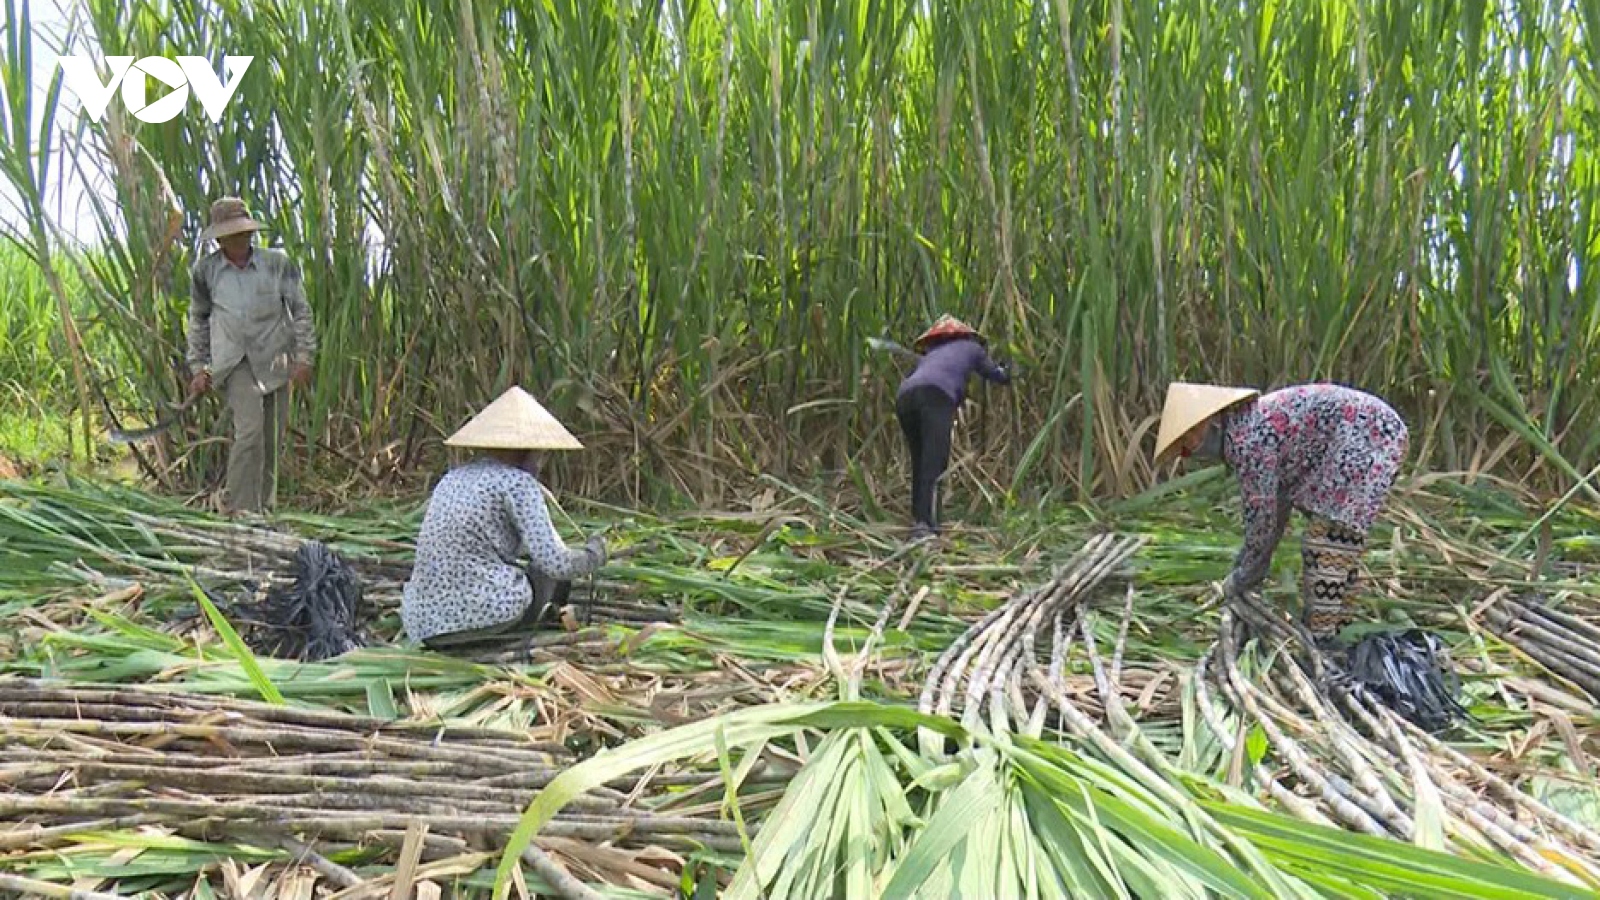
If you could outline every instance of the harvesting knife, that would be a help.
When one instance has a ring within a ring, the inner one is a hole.
[[[116,444],[126,444],[150,439],[164,433],[177,423],[199,398],[200,394],[196,393],[191,395],[181,403],[176,405],[168,405],[169,413],[154,425],[146,428],[130,430],[124,430],[114,427],[110,431],[110,440]]]
[[[110,440],[118,445],[150,439],[168,430],[180,420],[204,392],[191,393],[178,405],[164,404],[169,410],[168,415],[150,427],[128,431],[113,427],[110,431]],[[260,395],[266,396],[269,392],[261,380],[252,375],[257,390]]]
[[[868,337],[866,341],[869,348],[878,351],[886,351],[913,359],[918,358],[918,354],[893,341],[886,338]]]

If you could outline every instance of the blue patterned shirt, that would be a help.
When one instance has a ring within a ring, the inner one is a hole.
[[[550,519],[540,483],[526,471],[492,460],[478,460],[451,470],[433,490],[418,538],[413,572],[403,589],[401,620],[408,637],[419,642],[437,636],[503,625],[519,618],[533,600],[531,583],[517,559],[525,553],[534,569],[553,579],[569,580],[595,570],[601,562],[587,548],[568,549]]]

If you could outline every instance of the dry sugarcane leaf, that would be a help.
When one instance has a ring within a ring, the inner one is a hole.
[[[131,584],[103,595],[92,602],[95,606],[120,604],[132,602],[136,602],[144,597],[145,593],[143,585],[137,581]]]
[[[414,894],[415,900],[441,900],[442,896],[442,888],[435,882],[430,880],[418,881],[414,888]]]
[[[242,900],[248,896],[241,882],[241,872],[240,867],[234,859],[224,859],[220,867],[223,878],[223,895],[231,900],[238,898]]]
[[[441,712],[442,700],[437,694],[419,694],[413,690],[408,679],[404,687],[406,697],[407,707],[410,711],[409,721],[426,722],[436,721],[441,718]]]
[[[263,878],[272,864],[268,863],[242,870],[230,859],[224,861],[223,869],[225,884],[231,898],[235,900],[260,900],[265,896]]]
[[[914,594],[898,624],[898,630],[907,631],[914,620],[923,602],[931,593],[931,587],[925,584]]]
[[[586,882],[618,884],[627,882],[633,871],[628,864],[631,860],[630,855],[599,844],[570,840],[562,841],[559,847],[553,840],[539,839],[535,843],[547,852],[557,865],[567,870],[574,877]]]
[[[1589,775],[1593,774],[1590,761],[1584,747],[1584,739],[1577,731],[1570,717],[1552,707],[1537,707],[1553,724],[1578,772]]]
[[[1519,742],[1511,735],[1506,736],[1511,761],[1520,763],[1527,754],[1541,746],[1552,730],[1552,722],[1548,719],[1539,719],[1527,732]]]
[[[69,631],[68,627],[52,620],[40,610],[29,608],[25,608],[15,613],[20,617],[34,622],[39,625],[39,629],[23,629],[23,638],[29,644],[37,644],[46,640],[48,634]]]
[[[1226,782],[1229,786],[1237,788],[1243,784],[1244,774],[1247,752],[1247,738],[1249,730],[1247,722],[1241,718],[1235,729],[1233,748],[1230,758],[1226,776]]]
[[[394,883],[389,895],[389,900],[410,900],[417,869],[429,827],[425,822],[413,821],[407,828],[399,863],[396,870]]]
[[[649,623],[635,633],[624,638],[617,649],[617,655],[626,658],[654,636],[663,632],[671,630],[675,630],[679,627],[670,623]]]
[[[472,714],[465,717],[464,721],[476,726],[488,726],[496,717],[508,712],[518,701],[516,697],[508,694],[503,696]]]
[[[475,873],[498,858],[498,854],[472,852],[426,864],[417,868],[415,874],[418,880],[443,880]],[[359,886],[341,891],[330,896],[325,900],[359,900],[380,895],[382,891],[393,886],[396,874],[391,872],[370,880]]]
[[[613,705],[619,703],[619,698],[608,690],[596,679],[569,663],[564,661],[556,664],[547,676],[549,682],[570,690],[588,703]]]
[[[680,874],[689,861],[684,856],[666,848],[654,845],[649,845],[633,853],[633,858],[639,863],[673,871]]]
[[[680,695],[663,691],[650,698],[648,710],[651,717],[665,726],[670,727],[686,724],[695,720],[688,712],[686,700]]]
[[[512,867],[511,873],[513,885],[519,900],[530,900],[531,896],[525,880],[521,863]]]
[[[301,867],[286,869],[276,884],[276,900],[312,900],[319,875],[313,870]]]
[[[623,807],[632,807],[643,796],[645,791],[650,787],[652,781],[660,772],[664,763],[653,763],[639,777],[623,802]]]
[[[1163,669],[1152,678],[1140,694],[1135,705],[1141,714],[1149,713],[1156,701],[1156,694],[1170,683],[1173,677],[1172,669]]]

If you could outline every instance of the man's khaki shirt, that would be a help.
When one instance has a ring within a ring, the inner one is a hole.
[[[209,369],[215,383],[222,383],[240,362],[248,361],[254,375],[264,391],[271,392],[287,384],[291,363],[311,364],[317,345],[311,309],[305,298],[298,269],[285,253],[274,248],[254,247],[244,267],[233,265],[219,248],[198,261],[191,271],[191,301],[188,313],[188,362],[193,370]]]

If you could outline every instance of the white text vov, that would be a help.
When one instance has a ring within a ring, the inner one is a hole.
[[[123,103],[136,119],[149,123],[167,122],[181,113],[192,91],[214,124],[219,122],[252,60],[253,56],[227,56],[223,58],[229,81],[223,83],[206,57],[182,56],[172,59],[153,55],[136,60],[131,56],[108,56],[103,59],[111,74],[110,82],[102,82],[91,57],[63,56],[60,61],[66,85],[77,95],[90,119],[100,122],[112,97],[120,87]],[[153,78],[173,90],[150,103],[146,96],[146,77]]]

